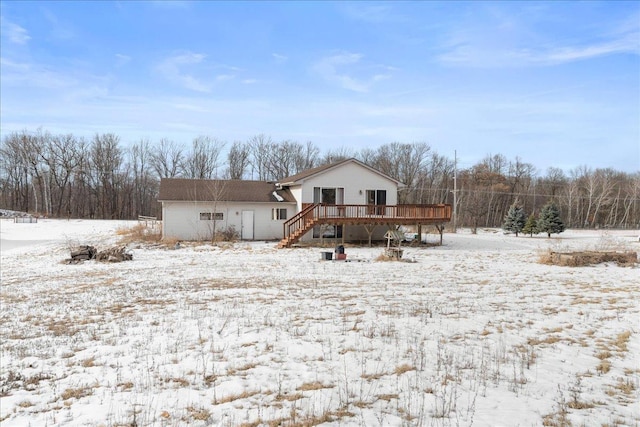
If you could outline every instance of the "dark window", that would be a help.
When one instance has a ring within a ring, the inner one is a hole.
[[[313,238],[320,238],[321,232],[323,238],[342,238],[343,229],[343,225],[332,226],[334,225],[325,225],[321,226],[315,226],[313,229]]]
[[[209,212],[201,212],[200,215],[200,220],[223,220],[224,216],[222,212],[217,212],[213,213]]]
[[[287,219],[287,209],[285,208],[273,208],[272,213],[272,219],[275,220],[283,220]]]

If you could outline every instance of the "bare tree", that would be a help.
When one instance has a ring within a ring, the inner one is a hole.
[[[183,169],[187,178],[198,179],[210,179],[218,177],[219,160],[220,155],[226,143],[209,136],[199,136],[193,140],[191,151],[184,160]]]
[[[133,176],[133,180],[134,206],[131,213],[134,217],[140,215],[148,215],[154,210],[153,206],[158,193],[158,180],[154,179],[151,174],[151,154],[150,141],[143,139],[129,149],[129,162]]]
[[[158,206],[156,202],[158,178],[185,176],[197,178],[215,178],[223,166],[220,156],[224,144],[210,137],[197,137],[188,153],[181,145],[164,138],[155,146],[143,139],[126,151],[121,148],[119,137],[113,134],[96,134],[89,142],[72,134],[53,135],[41,129],[10,133],[3,138],[0,147],[0,207],[59,216],[118,218],[131,218],[137,215],[157,212]],[[584,166],[565,172],[558,168],[549,168],[544,176],[538,177],[534,167],[518,158],[511,162],[500,154],[489,156],[459,174],[458,220],[460,225],[499,227],[511,203],[517,198],[533,211],[552,198],[565,213],[567,226],[637,228],[640,223],[640,172],[626,173],[607,168],[594,170]],[[399,196],[400,203],[451,203],[454,165],[452,160],[433,151],[424,143],[407,144],[395,142],[375,149],[369,147],[357,152],[347,148],[322,152],[311,142],[303,144],[289,140],[275,142],[265,135],[258,135],[245,143],[235,142],[224,160],[229,162],[224,176],[236,179],[248,178],[274,180],[320,165],[354,157],[406,184],[409,191]]]
[[[317,166],[317,159],[319,158],[320,152],[319,148],[313,144],[314,143],[308,140],[301,148],[302,149],[298,150],[296,158],[294,160],[294,173],[298,173],[315,167]]]
[[[228,179],[242,179],[247,171],[249,164],[250,148],[248,144],[240,141],[235,141],[231,147],[228,154],[228,168],[226,174],[225,174]]]
[[[270,137],[263,134],[259,134],[251,138],[248,142],[250,157],[249,163],[251,167],[251,177],[254,179],[266,181],[269,175],[270,150],[272,145],[272,141]]]
[[[162,138],[158,146],[151,150],[149,159],[150,165],[155,172],[158,179],[163,178],[174,178],[181,175],[181,168],[184,161],[184,149],[173,141],[163,138]]]
[[[123,176],[122,172],[123,162],[123,152],[119,145],[119,137],[114,134],[96,134],[91,144],[89,164],[91,168],[89,176],[91,189],[96,201],[96,205],[100,215],[103,218],[119,218],[120,214],[119,203],[120,190],[123,183]]]
[[[463,214],[463,219],[472,225],[474,233],[484,218],[484,226],[500,224],[501,220],[498,215],[504,216],[507,212],[494,208],[501,205],[501,199],[508,197],[509,186],[506,183],[506,178],[502,172],[504,164],[501,160],[497,162],[495,156],[486,158],[484,161],[461,173],[461,210]]]
[[[417,192],[416,203],[429,204],[446,203],[449,199],[453,189],[454,161],[436,153],[432,153],[425,167],[420,172],[415,186]]]
[[[70,205],[72,189],[71,187],[73,174],[79,167],[82,161],[82,157],[81,153],[84,148],[84,141],[78,139],[71,134],[55,135],[48,139],[48,143],[41,155],[48,168],[50,179],[56,187],[48,194],[57,201],[54,212],[56,216],[60,217],[64,206],[66,214],[70,214],[71,209]],[[51,194],[55,191],[55,197]]]
[[[405,144],[396,142],[379,147],[375,156],[373,166],[389,176],[405,184],[406,188],[399,196],[399,203],[415,203],[417,199],[417,189],[416,185],[419,179],[420,172],[426,168],[429,153],[431,149],[427,143],[421,143]]]
[[[357,156],[353,149],[346,147],[342,146],[342,147],[326,152],[324,156],[322,156],[318,166],[329,164],[337,162],[351,158],[357,158]]]
[[[2,193],[4,206],[9,206],[10,208],[28,212],[30,208],[31,196],[30,188],[31,184],[31,176],[29,166],[23,153],[23,133],[16,132],[6,136],[3,141],[3,146],[0,152],[0,159],[2,167],[2,175],[3,189]]]

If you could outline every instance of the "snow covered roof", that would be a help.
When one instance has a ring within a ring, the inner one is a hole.
[[[162,178],[160,184],[158,201],[227,201],[264,203],[283,202],[296,202],[289,189],[277,189],[274,183],[263,181],[233,180],[208,180],[173,178]]]

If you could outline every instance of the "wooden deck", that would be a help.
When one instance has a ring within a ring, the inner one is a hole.
[[[310,204],[303,207],[302,211],[284,223],[284,237],[278,246],[282,248],[289,247],[315,226],[324,224],[333,225],[361,225],[365,226],[384,225],[392,226],[405,225],[443,225],[451,220],[452,206],[448,204],[426,205],[336,205]]]

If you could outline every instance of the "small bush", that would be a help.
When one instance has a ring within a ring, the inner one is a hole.
[[[229,226],[226,228],[216,232],[216,236],[215,241],[233,242],[239,240],[240,236],[236,230],[234,226]]]

